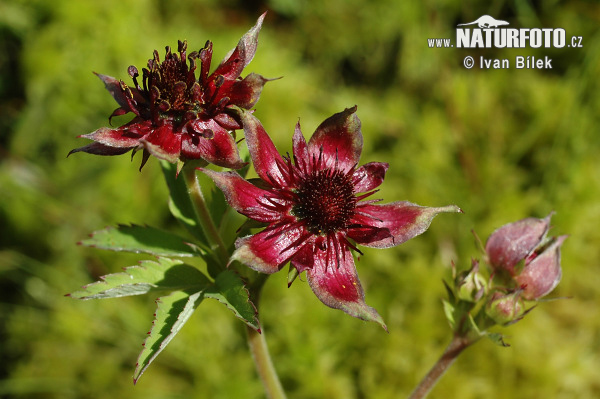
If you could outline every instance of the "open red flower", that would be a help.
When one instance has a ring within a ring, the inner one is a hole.
[[[212,44],[209,40],[202,50],[186,55],[187,43],[179,41],[177,56],[167,45],[165,59],[161,62],[157,51],[142,72],[142,87],[138,82],[139,73],[136,67],[130,66],[128,71],[136,87],[129,87],[123,82],[109,76],[97,74],[120,107],[113,112],[110,118],[132,112],[135,116],[132,121],[116,129],[104,127],[80,137],[91,139],[94,143],[72,150],[69,154],[81,151],[98,155],[117,155],[143,149],[142,167],[151,155],[174,163],[180,160],[203,159],[216,165],[239,169],[243,164],[238,152],[234,139],[228,131],[241,128],[240,124],[231,116],[230,105],[246,109],[252,108],[258,100],[263,87],[268,80],[259,75],[253,73],[241,79],[240,74],[253,58],[256,51],[257,39],[265,14],[259,17],[255,26],[242,37],[238,44],[212,74],[208,74],[212,58]],[[197,63],[200,67],[199,76],[196,80]]]
[[[239,212],[252,219],[268,224],[265,229],[254,235],[238,239],[233,258],[260,272],[273,273],[281,269],[288,261],[300,272],[306,271],[309,284],[315,294],[325,305],[342,310],[355,317],[380,323],[385,328],[382,317],[364,301],[364,293],[358,278],[351,250],[361,254],[355,243],[370,247],[383,248],[397,245],[426,231],[436,213],[461,211],[455,206],[432,208],[419,206],[409,202],[399,202],[377,205],[378,200],[367,200],[382,182],[388,167],[388,163],[372,162],[357,168],[363,143],[359,120],[353,107],[332,116],[319,126],[307,144],[298,124],[293,137],[293,158],[280,156],[272,141],[258,120],[248,112],[240,111],[246,139],[254,167],[261,180],[260,187],[252,184],[234,172],[220,172],[204,170],[224,193],[229,204]]]

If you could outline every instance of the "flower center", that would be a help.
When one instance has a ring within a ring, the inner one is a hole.
[[[357,200],[354,194],[354,187],[347,175],[340,171],[327,169],[315,171],[301,181],[295,191],[296,202],[292,209],[292,213],[299,219],[305,222],[309,232],[319,235],[324,235],[347,228],[354,211]]]
[[[199,94],[201,90],[195,76],[195,59],[198,53],[193,53],[188,57],[190,62],[189,67],[186,58],[187,43],[180,41],[178,45],[178,54],[173,54],[167,45],[164,61],[160,62],[158,52],[154,51],[154,58],[148,61],[148,69],[143,69],[143,79],[144,89],[148,94],[153,107],[164,117],[171,115],[176,117],[184,114],[188,111],[197,111],[199,107]],[[137,69],[132,75],[136,84]]]

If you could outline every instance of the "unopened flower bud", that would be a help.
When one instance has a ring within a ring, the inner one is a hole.
[[[515,277],[515,281],[521,286],[523,298],[527,300],[536,300],[550,293],[557,285],[561,279],[562,273],[560,263],[560,247],[567,237],[564,235],[552,239],[549,244],[541,248],[541,251],[536,251],[527,258],[523,270]]]
[[[491,297],[486,306],[486,314],[497,323],[501,325],[517,321],[523,314],[523,306],[522,301],[520,298],[522,292],[518,291],[517,292],[506,294],[499,292],[495,292]]]
[[[479,272],[479,266],[478,262],[474,260],[471,269],[458,275],[456,279],[457,297],[461,300],[472,302],[476,302],[485,294],[487,286],[486,280]]]
[[[486,244],[485,249],[489,262],[492,268],[497,271],[506,271],[513,277],[518,271],[514,269],[516,265],[534,251],[543,241],[549,228],[550,220],[552,213],[543,219],[528,218],[502,226],[491,234]]]

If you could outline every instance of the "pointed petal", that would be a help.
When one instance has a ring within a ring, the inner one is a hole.
[[[249,64],[255,55],[258,42],[258,35],[262,26],[263,21],[266,15],[266,12],[259,17],[255,26],[242,36],[236,47],[229,53],[225,57],[225,58],[219,66],[210,77],[215,77],[221,74],[224,78],[234,80],[239,76],[244,68]]]
[[[273,222],[281,218],[280,213],[269,209],[262,205],[259,199],[269,196],[269,192],[255,186],[244,179],[237,173],[232,171],[224,172],[219,172],[203,168],[199,169],[210,177],[224,194],[228,204],[240,213],[252,219],[265,223]]]
[[[292,226],[292,219],[289,223],[282,223],[275,227],[270,226],[262,231],[252,236],[241,238],[236,241],[236,249],[232,255],[231,260],[237,260],[255,270],[264,273],[270,274],[276,272],[295,255],[300,247],[293,244],[305,234],[303,226]]]
[[[361,131],[361,123],[359,119],[356,115],[356,106],[334,115],[324,121],[317,129],[309,141],[308,146],[310,157],[314,159],[318,160],[321,155],[321,150],[325,167],[333,167],[337,164],[339,170],[348,171],[358,163],[361,154],[363,143],[363,139]]]
[[[267,79],[258,74],[251,73],[242,80],[237,80],[232,84],[230,89],[222,95],[230,98],[230,104],[236,105],[245,109],[251,109],[258,101],[264,85],[271,79]]]
[[[352,222],[358,224],[369,227],[348,230],[347,236],[351,238],[361,245],[377,248],[385,248],[398,245],[426,231],[432,220],[438,213],[449,212],[461,212],[460,208],[453,205],[444,207],[435,208],[425,207],[404,201],[380,205],[362,205],[358,206]],[[382,234],[374,234],[374,227],[388,230],[390,235],[386,237]]]
[[[254,168],[258,175],[266,182],[282,187],[286,185],[284,176],[277,163],[283,164],[283,160],[271,139],[259,121],[250,113],[238,108],[237,111],[242,121],[247,145],[253,162]]]
[[[305,139],[301,131],[300,122],[297,122],[294,133],[293,138],[293,153],[295,162],[299,169],[304,172],[308,174],[309,158],[308,151],[308,147]]]
[[[77,152],[84,152],[95,155],[102,155],[106,156],[119,155],[123,154],[131,150],[133,147],[113,147],[102,144],[102,143],[95,142],[84,146],[74,149],[69,152],[67,156]]]
[[[200,50],[199,54],[200,66],[200,70],[199,79],[198,79],[202,86],[206,86],[211,63],[212,59],[213,51],[213,45],[211,41],[207,41],[204,48]]]
[[[114,129],[103,127],[91,133],[79,136],[81,138],[85,138],[93,140],[106,146],[120,148],[126,148],[130,149],[139,145],[139,141],[142,136],[130,132],[127,125],[124,126],[116,129]]]
[[[126,111],[136,113],[134,114],[139,115],[139,112],[136,107],[135,103],[131,99],[126,96],[121,87],[121,82],[113,77],[93,72],[104,82],[106,88],[120,106],[122,108]],[[129,88],[130,91],[134,100],[139,103],[140,101],[145,102],[143,97],[136,88]]]
[[[355,171],[353,176],[353,180],[355,187],[355,192],[366,192],[377,188],[383,181],[389,165],[388,163],[375,162],[371,162],[362,166]]]
[[[312,244],[313,239],[311,239],[311,244],[304,245],[294,256],[290,261],[292,265],[297,271],[299,274],[313,267],[314,263],[315,255],[314,257],[315,249],[315,245]]]
[[[205,121],[194,121],[195,130],[199,131],[208,130],[212,131],[213,137],[207,138],[197,135],[193,137],[189,134],[184,134],[181,146],[181,152],[184,157],[188,159],[204,159],[210,163],[220,166],[235,169],[239,169],[245,165],[240,156],[235,141],[229,132],[222,127],[212,119]]]
[[[146,150],[156,157],[175,164],[179,159],[181,150],[182,140],[182,133],[173,133],[173,128],[171,124],[166,124],[157,128],[156,128],[142,140],[140,140]]]
[[[558,284],[562,276],[562,270],[560,264],[560,248],[563,242],[568,236],[564,235],[557,238],[539,255],[528,264],[524,268],[515,278],[516,281],[523,289],[522,297],[527,300],[536,300],[550,293]]]
[[[364,300],[364,293],[358,277],[351,252],[345,245],[341,245],[335,237],[330,242],[326,250],[316,250],[314,256],[314,266],[307,271],[308,283],[315,294],[324,304],[332,308],[341,310],[354,317],[364,320],[377,322],[385,329],[387,329],[383,320],[376,310],[366,304]]]
[[[213,119],[222,127],[227,130],[237,130],[242,128],[242,125],[234,118],[230,115],[226,113],[227,109],[223,112],[214,116]]]
[[[531,217],[507,224],[495,230],[489,237],[486,243],[485,249],[490,263],[493,267],[504,269],[512,275],[515,275],[515,266],[529,254],[542,242],[550,227],[551,212],[545,219],[540,219]]]

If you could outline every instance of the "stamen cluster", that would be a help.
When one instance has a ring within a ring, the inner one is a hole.
[[[354,187],[350,179],[352,174],[333,169],[317,170],[302,179],[294,192],[296,199],[291,212],[299,219],[305,222],[308,232],[319,235],[328,235],[334,232],[348,228],[350,219],[354,212],[357,201],[354,191]]]

